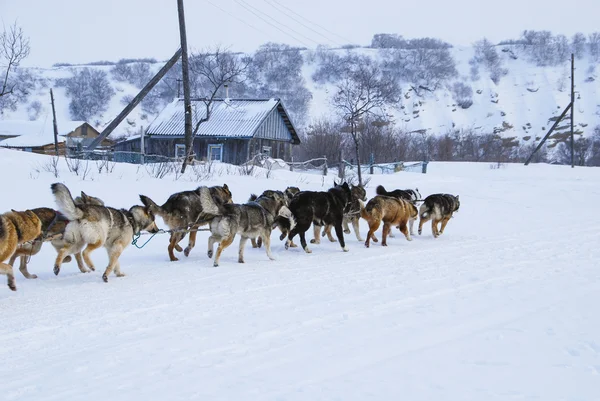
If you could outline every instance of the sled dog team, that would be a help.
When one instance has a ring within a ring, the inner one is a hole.
[[[214,266],[218,266],[222,251],[232,244],[236,235],[240,235],[238,261],[243,264],[245,244],[249,238],[254,248],[264,245],[268,258],[273,260],[271,249],[271,232],[275,227],[281,231],[280,240],[286,240],[285,249],[298,246],[292,241],[297,234],[304,252],[311,253],[306,240],[306,234],[312,223],[314,236],[310,243],[319,244],[323,235],[333,242],[338,241],[343,251],[348,251],[343,233],[349,234],[351,223],[357,239],[369,247],[371,242],[378,242],[375,233],[383,222],[381,245],[387,246],[387,236],[392,237],[392,228],[397,227],[410,242],[414,223],[419,218],[418,234],[422,234],[422,225],[431,219],[434,238],[441,235],[453,214],[460,208],[459,196],[445,194],[433,194],[422,200],[418,190],[395,190],[389,192],[381,185],[376,188],[377,195],[366,203],[366,192],[363,187],[336,182],[328,191],[301,191],[296,187],[288,187],[284,191],[266,190],[260,196],[252,195],[246,204],[233,203],[232,194],[227,185],[210,187],[201,186],[194,190],[174,193],[161,206],[145,195],[139,195],[143,206],[136,205],[126,210],[105,206],[102,200],[81,192],[81,196],[73,198],[68,188],[60,182],[50,185],[59,210],[40,208],[23,211],[11,211],[0,215],[0,274],[6,274],[10,290],[16,290],[13,266],[19,257],[19,269],[25,278],[33,279],[38,277],[28,272],[27,264],[31,257],[39,252],[44,242],[50,242],[57,252],[53,271],[58,276],[62,264],[71,261],[73,256],[81,272],[95,271],[95,267],[90,257],[91,252],[101,247],[106,249],[110,260],[101,278],[106,282],[113,271],[117,277],[123,276],[118,259],[135,235],[143,231],[159,233],[155,220],[159,215],[169,229],[170,239],[167,251],[171,261],[178,260],[173,251],[182,252],[188,257],[195,245],[197,229],[208,224],[211,234],[208,240],[208,258],[214,258]],[[359,218],[365,219],[370,227],[365,240],[359,233]],[[184,250],[179,244],[189,232],[188,244]],[[332,234],[333,227],[337,241]],[[422,203],[417,210],[417,202]]]

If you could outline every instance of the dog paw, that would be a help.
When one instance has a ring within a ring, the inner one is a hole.
[[[383,243],[380,245],[387,247],[388,246],[387,243]]]
[[[378,242],[378,239],[376,237],[372,237],[372,241],[376,243]]]
[[[245,261],[244,260],[240,258],[239,260],[238,258],[238,263],[245,263]]]
[[[350,234],[351,233],[350,229],[345,229],[343,232],[346,234]]]
[[[410,241],[414,240],[410,237],[405,238],[409,241]]]
[[[178,245],[175,245],[174,249],[178,252],[182,252],[182,248],[181,246],[177,244]]]
[[[286,241],[285,246],[286,251],[288,248],[289,250],[290,245],[290,241]]]
[[[364,239],[360,237],[357,239],[359,242],[363,242],[364,240]]]
[[[123,273],[122,273],[117,273],[116,276],[119,277],[123,277],[127,275]]]
[[[289,246],[293,248],[296,248],[297,246],[298,245],[292,242]]]
[[[67,256],[63,259],[63,263],[68,263],[72,261],[72,257],[71,256]]]
[[[285,233],[282,233],[279,238],[281,239],[279,240],[281,240],[285,239],[286,235]]]
[[[213,267],[218,267],[219,265],[216,261],[214,264],[213,262]]]
[[[108,278],[106,274],[103,274],[102,278],[105,283],[106,283],[108,282]]]
[[[273,258],[275,257],[269,256],[269,258],[271,261],[275,261],[277,259]]]
[[[175,257],[173,257],[169,259],[171,260],[169,261],[175,262],[173,261],[178,261],[179,259]]]
[[[422,230],[419,229],[418,231],[418,235],[421,235],[422,234]]]
[[[188,257],[191,251],[191,248],[190,247],[186,247],[184,251],[184,255],[187,257]]]
[[[87,271],[85,272],[95,271],[95,267],[93,266],[89,266],[87,267],[91,270]]]
[[[16,284],[15,283],[14,278],[9,278],[7,284],[10,290],[15,291],[17,290]]]
[[[320,244],[320,241],[318,241],[315,239],[311,239],[310,242],[312,244]]]
[[[55,275],[58,275],[60,271],[60,267],[56,265],[55,264],[53,271]]]
[[[304,249],[306,253],[310,253],[308,254],[312,253],[312,249],[311,251],[308,247]]]
[[[344,247],[341,249],[345,252],[348,252],[350,250],[346,247]]]
[[[213,252],[214,251],[211,250],[207,251],[207,256],[210,258],[214,257],[213,256]]]

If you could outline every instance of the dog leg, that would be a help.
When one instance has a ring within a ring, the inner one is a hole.
[[[95,271],[95,267],[93,266],[90,267],[90,270],[86,269],[82,255],[81,251],[74,254],[74,255],[77,265],[79,269],[82,273],[87,273],[91,271]]]
[[[306,241],[305,235],[306,231],[301,231],[298,233],[300,237],[300,241],[303,248],[306,253],[312,253],[312,252],[308,247]]]
[[[309,242],[312,244],[320,244],[320,232],[321,226],[317,225],[318,224],[313,224],[314,239],[313,239]]]
[[[230,236],[223,239],[220,242],[216,252],[215,259],[213,266],[218,268],[220,257],[222,252],[226,247],[230,246],[233,241],[235,237],[235,233],[234,233],[230,235]]]
[[[92,244],[88,244],[87,247],[83,250],[82,255],[86,265],[92,270],[94,271],[95,269],[94,265],[89,256],[91,252],[101,247],[104,244],[100,241],[97,242]],[[75,256],[77,260],[77,255],[75,255]],[[86,272],[84,271],[82,270],[82,272]],[[78,264],[79,266],[79,261]]]
[[[409,230],[408,229],[406,223],[404,223],[399,225],[399,229],[404,235],[408,241],[412,241]]]
[[[20,257],[20,265],[19,269],[23,276],[28,279],[36,279],[37,275],[29,273],[27,267],[27,260],[28,256],[22,255]],[[12,266],[14,262],[13,260],[14,254],[12,258],[11,256],[11,262],[13,262],[13,263],[8,263]]]
[[[182,238],[180,238],[180,233],[172,233],[170,238],[170,242],[168,247],[168,251],[169,257],[171,261],[178,261],[178,260],[177,256],[176,258],[173,251],[178,243]]]
[[[429,219],[421,217],[419,221],[418,232],[419,235],[423,234],[422,233],[422,228],[425,222],[426,223]]]
[[[120,263],[118,260],[117,263],[115,265],[114,271],[116,276],[119,277],[124,277],[125,275],[125,274],[121,272],[120,267]]]
[[[350,234],[351,232],[349,227],[348,220],[347,218],[344,218],[343,223],[343,230],[345,234]]]
[[[432,219],[432,231],[434,238],[437,238],[439,236],[438,227],[437,229],[438,220],[434,219]]]
[[[268,257],[269,257],[270,260],[275,260],[275,259],[272,254],[271,249],[270,233],[265,233],[264,236],[265,249]]]
[[[110,250],[107,250],[109,258],[109,263],[102,277],[104,282],[108,282],[108,278],[109,276],[118,265],[119,267],[115,272],[119,277],[123,275],[121,272],[118,260],[124,249],[124,247],[116,243]],[[86,258],[85,249],[84,251],[84,259]]]
[[[363,241],[362,237],[360,236],[359,219],[357,218],[353,218],[352,220],[352,224],[354,231],[355,234],[358,241],[361,242]]]
[[[17,291],[15,280],[13,269],[11,265],[2,262],[1,264],[0,262],[0,274],[5,274],[7,277],[7,284],[9,288],[13,291]]]
[[[220,241],[220,239],[213,235],[211,235],[208,239],[208,249],[207,254],[209,258],[213,258],[212,257],[214,253],[214,245],[215,243]]]
[[[191,251],[195,246],[197,233],[198,226],[192,226],[191,229],[195,231],[190,231],[188,246],[185,248],[184,253],[185,256],[188,257]],[[177,250],[180,251],[182,250]]]
[[[53,270],[55,275],[59,275],[61,265],[66,256],[70,253],[70,248],[68,244],[58,250],[58,254],[56,259],[55,262],[54,268]]]
[[[415,219],[409,219],[409,223],[410,231],[409,230],[410,235],[415,235],[414,232],[414,227]]]
[[[341,221],[334,226],[336,233],[336,235],[339,241],[341,247],[344,252],[348,252],[349,250],[346,246],[345,242],[343,229]]]
[[[378,220],[374,220],[376,221],[369,221],[369,229],[365,243],[365,247],[369,248],[371,239],[374,241],[372,242],[378,242],[378,241],[374,234],[379,227],[380,225],[380,221]]]
[[[385,221],[382,230],[382,241],[381,245],[383,246],[387,246],[387,237],[391,230],[391,226],[389,223],[385,223]]]
[[[332,225],[327,225],[324,231],[324,233],[325,231],[329,241],[332,242],[337,242],[337,240],[333,237],[331,232],[332,228]]]
[[[252,249],[253,248],[258,248],[257,242],[255,238],[251,238]]]
[[[441,228],[439,232],[439,235],[443,234],[444,230],[446,226],[449,221],[449,218],[447,217],[442,220]]]
[[[238,262],[240,263],[244,263],[244,251],[245,245],[248,239],[247,237],[241,236],[240,239],[239,245]]]

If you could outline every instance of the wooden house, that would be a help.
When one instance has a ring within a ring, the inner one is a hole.
[[[300,143],[299,137],[280,99],[214,99],[208,121],[201,123],[193,141],[194,159],[218,161],[235,164],[242,164],[258,153],[263,153],[275,158],[289,160],[291,156],[292,146]],[[184,107],[182,99],[176,99],[163,110],[149,126],[144,134],[144,153],[148,155],[158,155],[170,157],[181,157],[185,156]],[[114,151],[140,152],[141,148],[141,139],[139,135],[114,145]],[[203,100],[192,100],[193,127],[206,116],[206,107]]]

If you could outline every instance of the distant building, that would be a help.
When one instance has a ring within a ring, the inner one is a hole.
[[[38,120],[34,121],[20,120],[0,120],[0,147],[42,154],[55,154],[54,131],[53,125],[51,120]],[[62,121],[58,126],[58,141],[59,154],[62,155],[79,151],[89,141],[99,135],[99,132],[86,122],[80,121]],[[111,146],[112,142],[108,140],[102,143],[103,146]]]
[[[264,153],[274,158],[291,159],[291,147],[300,143],[299,137],[280,99],[215,99],[212,105],[212,110],[208,121],[201,123],[192,145],[196,160],[210,160],[236,164],[244,163],[258,153]],[[148,127],[144,135],[145,154],[172,157],[184,157],[185,153],[184,112],[183,99],[176,99],[165,108]],[[138,135],[114,145],[114,151],[140,152],[141,148],[141,139]],[[193,128],[206,114],[205,103],[201,100],[192,100],[193,119]]]

